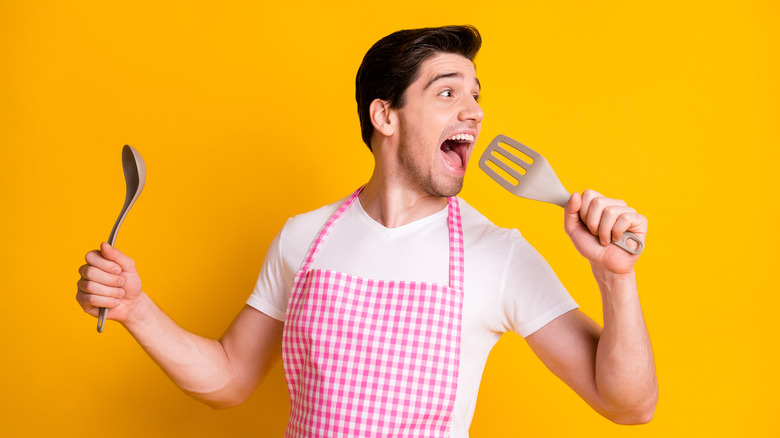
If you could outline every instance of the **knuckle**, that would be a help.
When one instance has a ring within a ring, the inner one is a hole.
[[[596,219],[590,218],[586,223],[587,226],[590,231],[595,234],[597,233],[599,225],[599,221]]]
[[[586,190],[582,192],[581,199],[584,207],[589,205],[592,198],[590,190]]]
[[[90,299],[89,305],[93,306],[94,307],[109,307],[107,304],[107,299],[104,297],[95,296],[91,296]]]
[[[91,250],[93,251],[89,251],[85,256],[85,261],[87,261],[87,263],[90,263],[95,260],[97,256],[97,251],[95,250]]]
[[[95,297],[91,295],[81,293],[77,295],[77,301],[84,311],[87,312],[93,308],[98,307],[95,302]]]
[[[600,193],[592,189],[586,189],[583,193],[584,198],[585,197],[592,198],[601,198],[602,196]]]
[[[92,295],[86,294],[82,294],[80,299],[79,302],[83,307],[86,306],[93,306],[94,302],[94,296]]]
[[[97,293],[99,290],[99,285],[96,283],[92,281],[85,281],[84,284],[83,290],[88,293],[93,295]]]
[[[82,309],[86,312],[90,312],[88,311],[95,307],[89,302],[88,297],[84,297],[84,298],[78,300],[78,303]]]
[[[615,220],[617,220],[621,218],[629,218],[633,214],[629,211],[626,211],[624,207],[616,206],[614,207],[609,209],[609,213],[611,218]]]

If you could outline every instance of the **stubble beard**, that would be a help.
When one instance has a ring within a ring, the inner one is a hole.
[[[427,194],[434,196],[446,198],[456,196],[463,189],[463,178],[449,177],[441,177],[437,178],[430,169],[430,162],[428,167],[414,159],[414,153],[413,148],[409,145],[415,143],[414,141],[410,142],[408,138],[404,138],[399,146],[399,163],[405,174],[406,184]]]

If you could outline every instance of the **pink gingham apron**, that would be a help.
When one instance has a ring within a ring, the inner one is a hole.
[[[309,268],[341,215],[357,198],[360,188],[330,217],[311,246],[302,266],[296,275],[287,310],[283,336],[283,364],[291,400],[291,411],[285,437],[448,437],[456,392],[459,366],[464,263],[461,219],[457,198],[448,198],[449,253],[449,286],[420,282],[370,280],[343,273]]]

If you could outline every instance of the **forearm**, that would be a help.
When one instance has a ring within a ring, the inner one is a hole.
[[[148,297],[144,294],[128,319],[123,324],[140,345],[170,378],[181,389],[195,398],[215,407],[231,404],[236,404],[231,401],[236,395],[231,387],[234,375],[228,355],[219,341],[199,336],[181,328]]]
[[[616,275],[594,267],[593,272],[602,294],[604,328],[599,339],[596,358],[595,379],[598,393],[613,421],[632,423],[649,421],[652,416],[658,394],[658,389],[652,348],[639,299],[635,273]]]

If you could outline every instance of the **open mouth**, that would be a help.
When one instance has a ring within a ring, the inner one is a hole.
[[[469,146],[474,142],[474,136],[467,134],[456,134],[443,142],[440,148],[447,163],[454,168],[461,169],[465,167]]]

